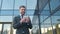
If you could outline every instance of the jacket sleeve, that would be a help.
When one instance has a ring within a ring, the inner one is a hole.
[[[18,22],[16,16],[13,20],[13,28],[16,29],[17,29],[23,26],[19,21]]]
[[[32,29],[31,19],[28,24],[27,24],[30,29]]]

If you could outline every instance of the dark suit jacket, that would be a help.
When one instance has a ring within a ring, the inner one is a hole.
[[[29,23],[22,23],[21,25],[20,20],[21,20],[20,16],[16,16],[15,18],[14,16],[13,23],[13,28],[16,29],[17,29],[16,34],[29,34],[29,27],[31,30],[32,26],[31,21],[30,19]]]

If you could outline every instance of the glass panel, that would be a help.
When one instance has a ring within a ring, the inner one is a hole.
[[[42,11],[41,15],[44,16],[50,16],[50,12],[48,11]]]
[[[41,33],[44,34],[48,34],[48,31],[51,26],[51,24],[50,24],[45,23],[41,24]]]
[[[16,34],[16,29],[13,29],[13,34]]]
[[[13,0],[3,0],[2,9],[13,9]]]
[[[49,16],[45,16],[41,15],[40,18],[41,20],[40,21],[42,22]]]
[[[11,28],[11,24],[4,24],[3,30],[3,34],[10,34]],[[9,25],[9,26],[8,27],[8,25]]]
[[[60,18],[60,16],[52,16],[52,23],[55,24],[59,24],[60,22],[58,21]]]
[[[1,11],[1,15],[4,16],[12,16],[13,15],[13,11],[6,10],[2,10],[4,11]]]
[[[45,20],[44,23],[51,23],[51,22],[50,18],[49,18]]]
[[[38,19],[38,17],[37,16],[33,16],[32,21],[33,28],[32,29],[31,33],[34,34],[39,34],[39,27],[38,22],[39,24]]]
[[[45,10],[49,10],[49,5],[47,4],[44,9]]]
[[[35,9],[37,1],[38,0],[27,0],[27,9]]]
[[[37,25],[33,25],[32,32],[32,34],[40,34],[38,33],[39,31],[39,26]]]
[[[26,0],[15,0],[15,9],[19,9],[19,6],[23,5],[26,6]]]
[[[60,24],[58,24],[59,29],[60,28]]]
[[[2,28],[2,24],[0,24],[0,34],[1,34]]]
[[[51,15],[50,14],[49,10],[43,10],[41,13],[41,14],[40,18],[43,19],[41,22],[47,18],[47,17]],[[42,16],[42,17],[41,18],[41,16]]]
[[[20,12],[18,11],[14,11],[14,16],[20,15]]]
[[[53,10],[58,6],[60,5],[60,1],[58,0],[52,0],[50,1],[51,7],[52,11]]]
[[[0,22],[12,22],[12,16],[0,16]]]
[[[38,16],[33,16],[32,20],[33,19],[32,21],[33,25],[38,25],[39,23],[38,18],[39,20]]]
[[[53,16],[60,16],[60,11],[56,11],[55,15],[54,13]]]
[[[33,16],[34,12],[34,10],[27,10],[26,12],[26,16],[27,15]]]
[[[0,7],[1,5],[1,0],[0,1]]]
[[[44,18],[43,16],[40,16],[40,17],[41,20],[39,21],[43,22]]]
[[[44,34],[47,32],[47,28],[41,28],[41,33]]]

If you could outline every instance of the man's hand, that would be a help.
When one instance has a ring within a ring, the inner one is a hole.
[[[26,17],[26,22],[27,24],[30,20],[30,18],[28,17]]]
[[[26,20],[27,19],[23,18],[19,21],[22,23],[26,22]]]
[[[24,22],[28,23],[30,20],[30,18],[28,17],[24,17],[26,18],[23,18],[19,21],[22,23],[26,23]]]

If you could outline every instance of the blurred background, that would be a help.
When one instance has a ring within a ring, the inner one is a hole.
[[[20,15],[19,14],[19,6],[23,5],[26,6],[27,10],[26,11],[26,15],[28,15],[31,19],[33,27],[32,29],[28,29],[30,30],[30,34],[60,34],[60,0],[0,0],[0,34],[16,34],[16,29],[13,29],[12,24],[13,24],[13,20],[14,16]]]

